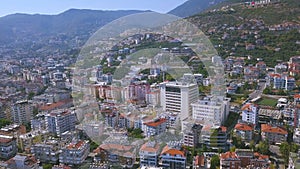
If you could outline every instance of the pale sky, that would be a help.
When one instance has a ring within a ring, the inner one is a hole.
[[[67,10],[71,8],[82,9],[108,10],[125,10],[129,9],[146,10],[151,10],[156,12],[165,13],[173,9],[188,0],[0,0],[0,16],[4,16],[10,14],[18,13],[37,14],[57,14]]]

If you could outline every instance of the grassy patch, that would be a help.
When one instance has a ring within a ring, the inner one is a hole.
[[[277,100],[275,99],[267,98],[263,98],[259,100],[256,102],[258,105],[268,106],[275,107],[277,103]]]

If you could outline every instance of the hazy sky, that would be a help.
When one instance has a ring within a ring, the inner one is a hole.
[[[35,13],[44,14],[57,14],[71,8],[86,9],[111,10],[132,9],[147,10],[151,10],[163,13],[167,12],[188,0],[0,0],[0,16],[4,16],[10,14],[16,13],[20,13],[37,14]]]

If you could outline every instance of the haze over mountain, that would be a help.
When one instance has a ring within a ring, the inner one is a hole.
[[[113,11],[108,11],[80,9],[71,9],[67,11],[57,15],[41,15],[37,14],[33,15],[23,14],[14,14],[3,17],[0,18],[0,44],[8,44],[14,42],[23,41],[27,39],[35,42],[35,38],[40,38],[48,36],[55,35],[64,34],[68,36],[75,35],[89,35],[98,29],[102,26],[116,19],[124,16],[141,12],[146,12],[144,11],[131,10]]]
[[[194,15],[199,13],[203,11],[212,6],[224,1],[225,0],[188,0],[188,1],[177,7],[169,12],[169,14],[172,14],[181,17],[186,17]]]

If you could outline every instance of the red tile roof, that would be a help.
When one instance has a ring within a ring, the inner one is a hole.
[[[255,152],[254,155],[255,158],[258,159],[269,159],[269,156],[267,155],[263,155],[257,152]]]
[[[295,94],[294,97],[294,99],[300,99],[300,94]]]
[[[181,155],[179,156],[185,157],[185,156],[184,152],[179,150],[170,148],[167,144],[163,149],[161,153],[162,154],[168,154],[172,156]]]
[[[65,104],[69,104],[68,103],[72,102],[72,99],[68,99],[66,100],[61,101],[54,103],[53,103],[49,105],[41,106],[39,109],[39,110],[44,111],[48,111],[56,109],[61,107]]]
[[[221,161],[223,158],[223,160],[226,159],[230,159],[228,158],[233,159],[239,159],[235,152],[225,152],[227,153],[222,153],[220,156]]]
[[[145,123],[144,124],[151,127],[156,127],[166,122],[167,120],[163,118],[160,119],[156,121],[153,121]]]
[[[86,143],[83,141],[78,141],[78,142],[74,144],[72,143],[67,146],[67,149],[78,149]]]
[[[148,145],[148,143],[146,143],[142,145],[140,149],[140,151],[151,152],[155,153],[159,151],[159,144],[155,144],[155,146],[152,146],[154,147]]]
[[[227,127],[223,126],[220,127],[220,128],[222,132],[226,132],[227,131]]]
[[[280,127],[272,127],[271,125],[265,124],[261,124],[261,130],[262,132],[271,133],[275,133],[279,134],[286,135],[288,134],[287,130],[284,129]]]
[[[253,129],[254,131],[253,126],[247,124],[243,124],[239,123],[235,125],[235,129],[237,130],[246,131],[253,131]]]

